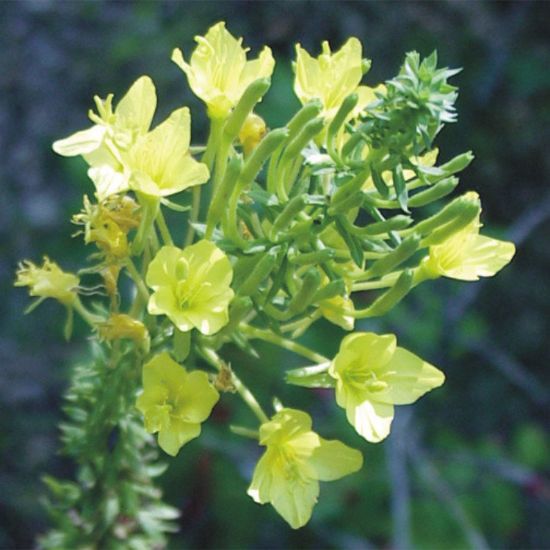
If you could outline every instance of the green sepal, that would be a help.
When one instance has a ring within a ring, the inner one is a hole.
[[[327,372],[330,366],[330,362],[322,363],[322,364],[299,368],[287,371],[285,374],[285,381],[289,384],[303,387],[314,388],[335,388],[335,379]]]

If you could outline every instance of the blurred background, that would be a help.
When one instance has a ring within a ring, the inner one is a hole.
[[[61,159],[51,151],[51,142],[86,126],[93,95],[114,92],[118,98],[140,74],[150,74],[159,89],[159,120],[181,103],[192,107],[194,142],[205,140],[206,118],[201,104],[187,90],[184,76],[169,59],[172,48],[179,45],[188,57],[193,48],[193,38],[221,19],[255,51],[265,43],[271,46],[278,61],[271,90],[259,109],[272,127],[283,124],[299,105],[292,92],[293,44],[299,42],[314,54],[326,38],[336,50],[351,34],[360,38],[373,66],[365,81],[372,85],[395,75],[406,51],[415,49],[425,56],[437,48],[441,65],[465,68],[453,81],[460,87],[458,123],[448,126],[437,141],[442,161],[471,148],[477,159],[462,175],[460,190],[476,189],[482,196],[486,234],[515,241],[519,252],[511,265],[493,279],[475,284],[440,280],[420,287],[384,321],[361,322],[358,330],[395,331],[401,344],[445,370],[448,382],[413,407],[400,407],[391,436],[383,444],[370,445],[356,437],[330,395],[283,387],[280,372],[300,363],[274,348],[265,347],[262,362],[253,362],[230,349],[228,357],[239,374],[255,389],[259,370],[264,388],[284,398],[286,405],[309,408],[323,437],[338,437],[363,451],[366,465],[360,474],[322,486],[320,502],[308,527],[293,533],[269,506],[256,506],[245,492],[259,449],[226,431],[227,420],[247,422],[250,418],[231,395],[217,409],[202,438],[185,447],[162,479],[167,501],[181,509],[180,531],[171,544],[175,548],[484,548],[550,548],[550,445],[548,428],[550,397],[550,188],[547,174],[550,169],[550,4],[546,2],[235,2],[140,2],[20,0],[0,3],[0,295],[0,548],[29,548],[48,525],[39,499],[44,495],[43,472],[70,477],[73,466],[57,454],[61,402],[69,366],[86,353],[86,330],[80,324],[71,343],[62,341],[63,309],[47,301],[26,318],[22,313],[29,301],[24,291],[12,287],[17,260],[48,255],[67,269],[77,269],[88,255],[69,220],[91,188],[81,159]],[[337,350],[341,334],[327,323],[308,335],[307,340],[329,356]],[[259,395],[267,406],[269,393]]]

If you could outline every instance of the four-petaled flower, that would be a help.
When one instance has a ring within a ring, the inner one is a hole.
[[[219,397],[218,393],[209,382],[207,373],[200,371],[189,372],[172,359],[168,353],[164,352],[154,357],[143,366],[143,391],[137,398],[136,406],[144,416],[146,430],[150,433],[158,433],[158,444],[166,453],[175,456],[184,444],[200,435],[201,425],[209,416]]]
[[[237,39],[230,34],[225,27],[225,23],[220,22],[210,28],[204,37],[200,36],[194,37],[198,45],[191,56],[190,64],[185,62],[181,50],[177,47],[172,54],[172,59],[186,74],[191,88],[195,94],[206,103],[210,117],[216,119],[225,118],[240,99],[248,86],[257,79],[270,77],[273,71],[275,63],[270,48],[265,46],[257,59],[247,61],[246,55],[247,49],[242,47],[242,39]]]
[[[261,426],[259,444],[268,447],[256,466],[248,493],[258,503],[271,503],[278,513],[295,529],[304,525],[308,522],[319,494],[319,481],[329,481],[338,479],[359,470],[363,461],[361,453],[336,440],[325,440],[312,431],[311,417],[307,413],[294,409],[284,408],[274,415],[271,420]]]
[[[360,82],[368,67],[362,57],[362,46],[360,41],[352,36],[337,52],[332,53],[328,41],[323,41],[322,46],[322,52],[317,58],[313,58],[300,44],[296,45],[295,79],[294,88],[296,95],[303,104],[315,99],[321,100],[324,116],[328,118],[334,117],[345,98],[353,93],[357,93],[359,97],[357,106],[351,116],[355,115],[370,103],[376,100],[374,90],[367,86],[359,86]]]
[[[336,381],[336,401],[340,407],[345,408],[348,420],[360,435],[370,442],[378,442],[384,439],[389,433],[394,414],[394,405],[403,405],[412,403],[427,392],[443,384],[444,376],[442,372],[405,349],[396,346],[396,339],[394,335],[377,335],[373,333],[355,333],[345,337],[329,369],[329,373]]]
[[[442,243],[430,247],[428,256],[421,264],[422,271],[426,276],[434,278],[441,276],[467,281],[475,281],[482,277],[493,276],[511,261],[515,253],[515,245],[511,242],[494,239],[478,234],[481,226],[479,215],[470,224],[450,237]],[[477,193],[469,191],[472,200],[479,200]]]
[[[113,111],[112,104],[113,94],[109,94],[104,101],[97,96],[93,97],[98,113],[90,111],[89,116],[94,124],[91,128],[77,132],[67,138],[54,142],[53,148],[56,153],[65,156],[82,156],[89,165],[88,175],[95,184],[97,194],[100,199],[128,190],[130,183],[130,174],[125,168],[124,156],[140,135],[144,135],[148,132],[156,107],[157,100],[155,87],[149,76],[143,76],[135,81]]]
[[[182,250],[174,246],[163,246],[149,265],[146,277],[147,284],[155,291],[149,300],[148,309],[149,313],[155,315],[166,314],[177,328],[184,333],[196,327],[204,335],[210,335],[219,331],[228,321],[228,305],[235,294],[230,287],[233,273],[230,262],[226,255],[210,241],[202,240]]]

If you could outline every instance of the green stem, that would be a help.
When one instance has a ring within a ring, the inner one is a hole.
[[[241,381],[233,371],[231,371],[231,381],[240,396],[262,424],[268,422],[269,419],[252,393]],[[222,360],[214,350],[207,348],[201,348],[201,351],[205,359],[220,372],[222,369]]]
[[[95,328],[98,323],[104,320],[102,317],[95,315],[88,311],[88,310],[82,303],[78,297],[75,300],[72,305],[74,309],[81,317],[90,327]]]
[[[136,286],[138,292],[141,298],[147,303],[149,299],[149,292],[139,272],[134,264],[129,257],[125,266],[130,276],[134,282]]]
[[[280,336],[268,330],[258,328],[243,324],[238,327],[244,335],[254,339],[259,339],[271,343],[302,356],[316,363],[321,363],[329,361],[329,359],[298,343]]]
[[[193,187],[192,194],[192,207],[189,218],[189,224],[187,228],[187,232],[184,241],[184,248],[192,244],[195,232],[194,224],[198,221],[200,209],[201,195],[202,185],[198,185]]]
[[[373,281],[361,282],[353,284],[352,288],[352,292],[381,289],[386,288],[393,286],[399,277],[402,272],[396,272],[384,277],[377,281]]]
[[[230,425],[229,428],[231,432],[246,438],[250,438],[255,440],[259,440],[259,430],[254,430],[240,426],[234,425]]]
[[[159,207],[156,220],[161,236],[165,245],[173,246],[173,241],[168,227],[164,216],[161,207]]]

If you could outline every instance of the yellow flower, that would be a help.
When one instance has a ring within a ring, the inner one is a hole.
[[[201,425],[209,416],[213,407],[219,399],[219,395],[209,382],[207,374],[201,371],[189,372],[173,360],[167,352],[154,356],[143,368],[143,392],[138,396],[136,404],[139,411],[144,415],[145,427],[149,433],[159,433],[158,438],[159,445],[166,453],[175,456],[184,444],[200,435]]]
[[[256,502],[263,504],[269,502],[291,527],[296,529],[306,524],[310,518],[319,494],[319,481],[332,481],[358,471],[362,465],[363,459],[361,453],[336,440],[325,440],[312,431],[311,417],[307,413],[294,409],[284,408],[272,417],[270,421],[260,427],[260,444],[268,447],[256,466],[248,493]]]
[[[186,332],[196,328],[205,335],[210,335],[219,331],[228,321],[228,305],[235,294],[230,287],[233,273],[228,257],[210,241],[202,240],[182,250],[173,246],[162,247],[150,264],[146,277],[147,284],[155,291],[149,300],[148,309],[149,313],[155,315],[166,314],[180,331]]]
[[[59,266],[44,256],[42,268],[37,266],[33,262],[27,261],[20,263],[17,273],[17,278],[14,284],[16,286],[29,286],[29,295],[38,297],[42,300],[46,298],[54,298],[69,307],[77,298],[77,288],[79,284],[79,279],[76,275],[62,271]]]
[[[384,439],[389,433],[394,414],[394,405],[403,405],[412,403],[427,392],[441,385],[444,381],[443,373],[407,350],[396,346],[396,339],[394,335],[377,335],[373,333],[355,333],[345,337],[329,369],[329,373],[336,381],[336,400],[339,406],[346,409],[348,421],[353,425],[358,433],[370,442],[378,442]]]
[[[359,105],[363,108],[375,98],[373,90],[365,86],[358,86],[365,71],[365,66],[362,56],[362,47],[360,41],[352,36],[337,53],[332,53],[328,41],[323,41],[322,46],[322,53],[315,59],[297,43],[296,48],[295,76],[294,90],[302,104],[318,98],[322,103],[324,116],[328,118],[333,117],[346,97],[355,92],[359,95]]]
[[[426,276],[434,278],[442,276],[465,281],[475,281],[482,277],[493,276],[511,261],[515,253],[515,245],[511,242],[503,241],[480,235],[479,230],[481,226],[479,216],[470,224],[450,237],[439,245],[430,246],[429,255],[421,264],[422,271]],[[473,200],[479,200],[476,192],[469,192]]]
[[[206,165],[196,161],[189,153],[190,135],[190,113],[188,107],[183,107],[172,112],[170,116],[153,130],[145,135],[139,137],[129,153],[128,166],[132,174],[130,185],[132,189],[152,196],[161,197],[177,193],[187,188],[205,183],[209,177],[209,171]]]
[[[89,112],[89,117],[96,124],[88,129],[76,133],[53,144],[54,151],[63,156],[73,156],[82,155],[90,167],[88,174],[95,184],[98,196],[102,199],[113,194],[125,191],[129,188],[129,174],[125,172],[123,156],[139,136],[147,133],[156,108],[156,92],[152,80],[147,76],[141,76],[130,88],[113,112],[112,105],[113,94],[109,94],[106,100],[101,100],[98,96],[94,97],[98,113]]]
[[[191,56],[190,64],[185,62],[181,50],[177,48],[173,50],[172,59],[186,74],[190,86],[194,93],[206,103],[210,118],[225,118],[240,99],[248,86],[255,80],[271,76],[275,64],[270,48],[266,46],[261,52],[258,59],[247,61],[246,56],[247,49],[242,47],[242,38],[236,39],[226,30],[224,22],[220,22],[210,28],[205,36],[198,36],[194,38],[198,45]]]

